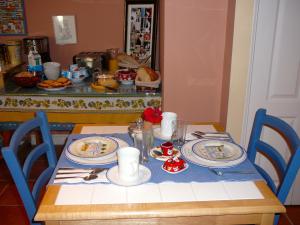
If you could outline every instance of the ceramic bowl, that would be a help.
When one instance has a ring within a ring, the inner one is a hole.
[[[136,72],[134,70],[126,69],[120,69],[122,70],[117,70],[116,72],[116,76],[119,81],[123,84],[125,85],[129,85],[133,84],[136,76]]]
[[[35,87],[40,81],[40,77],[38,76],[34,76],[29,72],[21,72],[23,73],[16,74],[13,78],[14,82],[19,86],[28,88],[33,87]]]

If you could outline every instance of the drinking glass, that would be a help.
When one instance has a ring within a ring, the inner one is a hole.
[[[171,139],[174,145],[181,147],[185,142],[187,127],[187,122],[182,120],[177,120],[173,121],[173,126],[174,128],[173,133]]]
[[[134,141],[134,147],[135,147],[140,150],[140,163],[143,164],[144,164],[149,161],[149,154],[150,150],[153,146],[154,139],[153,136],[153,129],[151,128],[147,128],[149,129],[143,129],[133,135]]]

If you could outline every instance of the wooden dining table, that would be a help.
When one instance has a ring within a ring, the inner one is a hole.
[[[205,201],[181,202],[147,203],[114,204],[68,205],[56,205],[55,202],[59,192],[61,185],[48,185],[34,219],[38,221],[43,221],[48,225],[94,225],[98,224],[117,225],[166,224],[175,225],[179,224],[190,225],[201,225],[242,224],[249,224],[272,225],[275,213],[285,213],[285,208],[279,201],[263,180],[253,182],[264,197],[261,199],[256,199]],[[77,124],[73,130],[73,134],[80,134],[82,130],[85,126],[100,126],[95,124],[91,125],[83,124]],[[214,126],[218,131],[221,127]],[[123,131],[127,128],[123,127]]]

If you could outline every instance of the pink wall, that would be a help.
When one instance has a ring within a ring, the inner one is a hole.
[[[229,54],[225,52],[227,44],[232,42],[226,33],[227,29],[229,6],[234,8],[234,4],[229,4],[230,0],[223,1],[213,0],[162,0],[161,36],[163,36],[161,44],[161,72],[163,76],[163,107],[164,111],[173,111],[178,113],[180,117],[186,120],[220,122],[223,113],[227,113],[227,107],[222,104],[224,100],[221,96],[228,93],[228,85],[224,85],[224,79],[229,79],[229,72],[224,65],[225,59]],[[226,63],[230,62],[227,57]],[[234,9],[229,12],[233,13]]]
[[[200,121],[221,122],[225,127],[229,84],[229,77],[231,57],[231,46],[233,30],[234,0],[160,0],[161,4],[160,33],[160,70],[163,77],[163,110],[177,112],[181,118],[192,121]],[[47,35],[50,39],[51,55],[53,60],[60,62],[66,66],[72,62],[72,56],[82,51],[102,51],[114,47],[123,48],[124,8],[124,0],[53,0],[49,1],[33,0],[25,0],[28,29],[28,35]],[[55,44],[52,20],[52,15],[75,15],[76,19],[78,44],[60,46]]]
[[[50,40],[51,56],[52,60],[62,63],[65,66],[71,64],[73,56],[81,51],[104,51],[109,48],[119,48],[123,49],[123,38],[124,16],[124,0],[42,0],[25,0],[25,6],[27,21],[28,36],[44,35],[48,36]],[[56,15],[75,15],[77,35],[77,44],[63,45],[57,45],[55,42],[52,17]],[[21,37],[1,37],[0,41],[4,39],[17,39]]]

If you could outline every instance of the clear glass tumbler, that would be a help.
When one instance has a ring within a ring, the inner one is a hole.
[[[174,121],[173,122],[173,126],[174,128],[171,140],[174,145],[180,147],[183,145],[184,145],[186,136],[187,126],[187,122],[182,120],[176,120]]]
[[[150,150],[153,146],[153,139],[154,141],[153,134],[153,130],[148,128],[149,129],[143,129],[133,134],[134,142],[134,147],[135,147],[140,150],[140,163],[143,164],[148,162],[149,160],[149,154]]]

